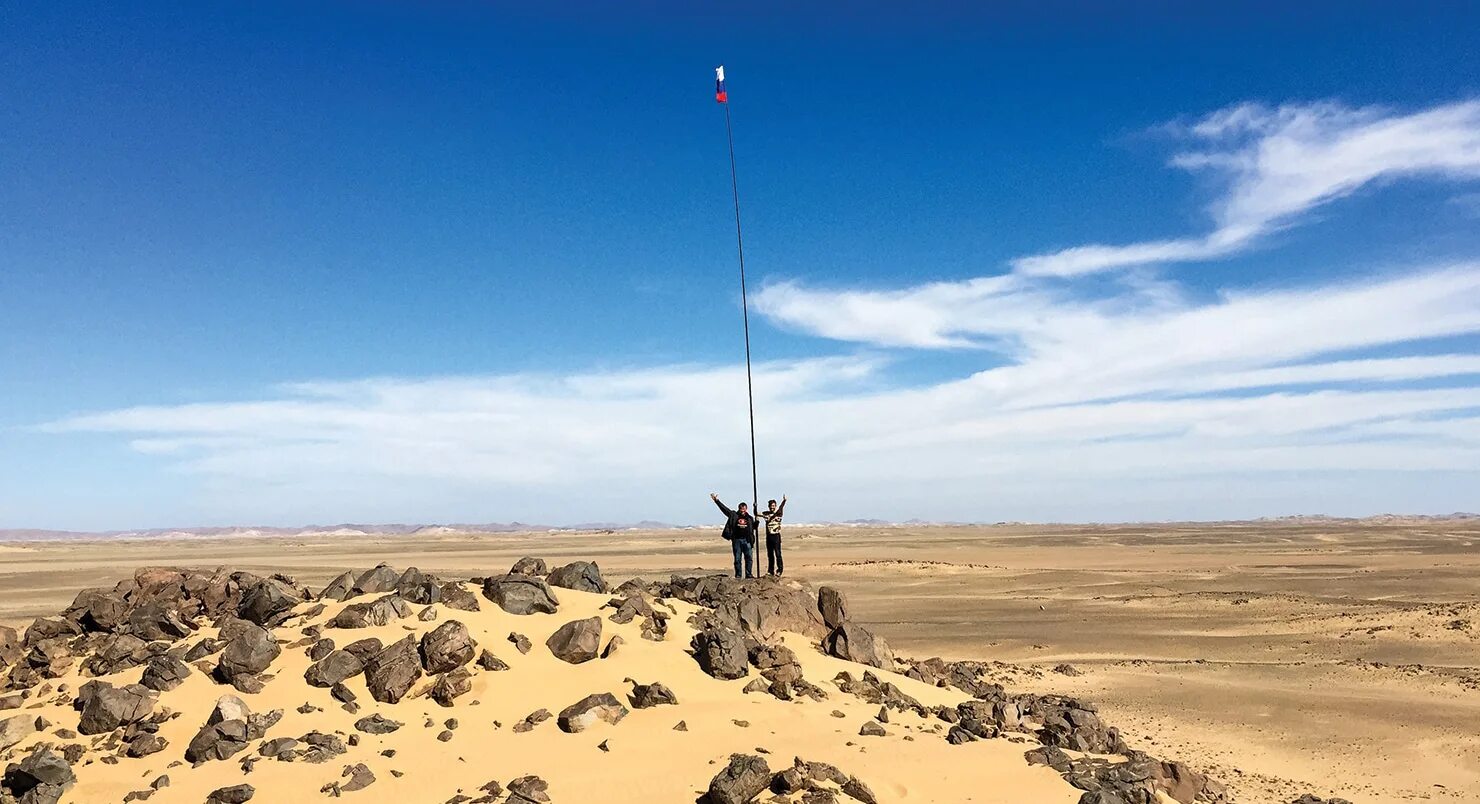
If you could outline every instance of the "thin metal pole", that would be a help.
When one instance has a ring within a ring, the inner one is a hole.
[[[748,306],[739,197],[730,110],[728,102],[724,103],[727,128],[737,240],[737,246],[742,292],[742,312],[744,331],[752,472],[752,488],[751,515],[753,523],[759,512],[754,409],[750,343],[748,327]],[[760,574],[760,537],[759,528],[755,528],[756,543],[754,549],[755,575]]]

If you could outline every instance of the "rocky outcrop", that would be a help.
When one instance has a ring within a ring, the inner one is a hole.
[[[714,622],[764,641],[771,641],[783,630],[821,639],[828,632],[818,612],[815,596],[805,586],[792,580],[770,577],[743,581],[727,576],[714,575],[686,578],[676,576],[659,588],[662,596],[675,598],[713,610],[709,614]]]

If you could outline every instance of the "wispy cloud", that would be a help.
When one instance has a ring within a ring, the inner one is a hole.
[[[1218,111],[1189,126],[1169,126],[1167,130],[1200,146],[1173,156],[1172,166],[1210,174],[1222,191],[1212,205],[1213,231],[1202,235],[1120,245],[1091,244],[1015,259],[1013,269],[1030,276],[1071,276],[1138,265],[1207,260],[1244,250],[1272,231],[1296,223],[1304,213],[1380,181],[1426,176],[1454,179],[1480,178],[1480,101],[1466,101],[1406,114],[1373,107],[1354,109],[1336,103],[1290,104],[1274,108],[1249,103]]]
[[[905,515],[987,517],[1221,515],[1271,512],[1225,507],[1219,484],[1240,484],[1245,498],[1279,510],[1394,505],[1394,472],[1429,473],[1420,492],[1476,508],[1480,465],[1480,261],[1417,265],[1361,278],[1258,289],[1227,287],[1210,298],[1138,264],[1208,258],[1236,251],[1316,207],[1380,180],[1426,176],[1450,179],[1480,175],[1480,105],[1471,101],[1408,114],[1327,104],[1233,107],[1177,129],[1203,147],[1178,154],[1173,165],[1213,172],[1224,180],[1210,235],[1123,246],[1087,246],[1020,260],[1004,275],[887,289],[819,288],[798,280],[773,283],[756,296],[758,313],[782,328],[856,345],[860,354],[758,365],[756,372],[762,471],[769,484],[813,501],[806,516]],[[743,372],[741,366],[675,365],[622,372],[387,379],[285,385],[256,400],[122,409],[69,418],[45,425],[50,433],[108,433],[129,439],[134,449],[179,468],[243,510],[358,511],[449,510],[573,520],[703,516],[685,502],[714,488],[730,493],[749,486]],[[953,349],[974,366],[924,383],[897,364]],[[1303,472],[1303,486],[1286,492],[1275,477]],[[1366,485],[1335,482],[1352,473],[1368,473]],[[1168,499],[1195,485],[1195,500]],[[1105,278],[1082,275],[1125,267]]]

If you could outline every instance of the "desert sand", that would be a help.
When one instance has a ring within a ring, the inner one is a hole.
[[[1340,522],[1130,526],[877,527],[791,526],[787,535],[788,577],[845,589],[855,618],[885,637],[900,656],[999,661],[991,673],[1011,691],[1060,692],[1091,699],[1133,748],[1206,771],[1240,802],[1287,802],[1305,792],[1360,801],[1480,801],[1480,605],[1480,523],[1457,520],[1382,524]],[[882,738],[859,738],[858,727],[878,709],[834,690],[827,701],[798,704],[737,692],[746,681],[720,682],[703,675],[685,651],[689,633],[678,616],[667,641],[653,644],[608,623],[626,642],[615,657],[571,668],[542,652],[542,638],[567,620],[594,614],[609,596],[562,591],[561,614],[515,617],[486,604],[480,613],[451,612],[513,667],[504,674],[481,674],[452,711],[419,697],[385,709],[406,728],[361,743],[373,752],[246,777],[261,789],[308,801],[345,763],[364,762],[376,772],[374,795],[439,802],[491,780],[536,773],[549,781],[553,800],[692,801],[731,752],[767,748],[773,769],[796,757],[829,762],[867,781],[883,801],[1077,801],[1079,794],[1051,770],[1024,762],[1027,745],[999,739],[970,744],[969,762],[918,719]],[[0,548],[0,620],[17,627],[66,607],[79,588],[111,585],[137,567],[158,564],[287,573],[312,586],[380,560],[456,579],[502,572],[523,554],[542,556],[552,564],[592,558],[611,580],[725,571],[729,555],[713,529],[702,530],[427,537],[19,543]],[[635,710],[618,726],[570,736],[549,726],[515,736],[508,727],[539,707],[555,712],[592,691],[622,692],[625,677],[671,686],[685,711]],[[325,711],[301,716],[302,680],[247,697],[254,710],[285,709],[271,736],[296,736],[310,729],[351,731],[355,718],[319,700]],[[150,781],[143,762],[178,759],[170,752],[87,770],[67,801],[116,801]],[[160,728],[173,746],[186,744],[223,688],[201,674],[163,697],[190,699],[190,713]],[[213,787],[242,780],[235,763],[219,763],[237,776],[170,769],[172,784],[153,801],[200,801]],[[845,664],[795,634],[787,637],[811,681],[824,685]],[[962,694],[890,677],[924,704],[954,705]],[[286,649],[272,671],[280,678],[299,677],[309,662],[302,649]],[[423,718],[461,721],[450,742],[437,742]],[[537,649],[520,656],[501,640],[510,629],[528,634]],[[384,640],[410,633],[397,623],[382,627]],[[77,719],[68,709],[45,715],[58,725]],[[691,731],[671,731],[681,717]],[[378,754],[395,747],[395,762]]]

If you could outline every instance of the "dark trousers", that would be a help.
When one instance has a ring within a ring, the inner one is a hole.
[[[767,574],[783,574],[784,569],[782,555],[781,534],[766,534],[767,560]]]
[[[743,577],[753,577],[753,556],[752,552],[753,542],[748,539],[733,539],[731,542],[734,565],[734,573],[736,578],[742,578],[742,562],[744,571]]]

